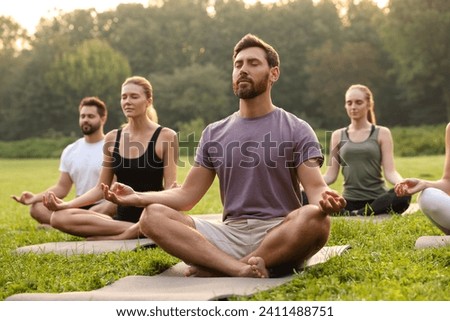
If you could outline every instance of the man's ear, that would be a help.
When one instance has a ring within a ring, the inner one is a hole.
[[[278,80],[280,75],[280,71],[279,67],[272,67],[270,71],[270,79],[273,83],[277,81]]]

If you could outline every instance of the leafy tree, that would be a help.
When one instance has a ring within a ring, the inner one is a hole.
[[[391,0],[388,17],[380,32],[386,49],[390,54],[395,63],[392,72],[397,75],[398,84],[403,88],[401,96],[410,110],[415,110],[409,117],[413,123],[421,122],[430,123],[442,122],[443,117],[450,121],[450,92],[447,87],[450,82],[450,51],[448,30],[450,30],[450,2],[446,0]]]
[[[67,13],[62,13],[52,18],[46,19],[41,19],[38,25],[33,46],[46,45],[52,45],[56,42],[62,41],[72,46],[78,45],[86,40],[94,38],[98,35],[98,31],[97,12],[93,9],[88,9],[86,10],[77,10]]]
[[[0,51],[1,55],[12,54],[17,54],[21,50],[20,46],[25,46],[29,39],[29,37],[25,29],[23,28],[11,18],[6,16],[0,16]]]
[[[184,68],[176,69],[173,74],[158,74],[150,75],[150,80],[153,86],[154,92],[155,107],[158,112],[159,120],[161,124],[178,130],[181,123],[187,123],[200,117],[202,118],[205,124],[212,122],[221,118],[237,108],[237,103],[234,107],[229,96],[231,83],[228,76],[212,64],[202,65],[195,64]]]
[[[207,15],[208,0],[164,0],[145,8],[139,4],[128,4],[120,5],[115,12],[109,12],[99,15],[100,29],[113,47],[123,53],[129,60],[133,73],[138,74],[145,74],[159,72],[171,73],[176,68],[184,67],[199,61],[204,53],[203,37],[205,29],[210,19]]]
[[[312,108],[313,123],[317,126],[331,130],[348,124],[348,118],[343,108],[344,94],[346,89],[352,84],[359,83],[369,86],[374,94],[376,106],[377,122],[390,126],[394,121],[401,122],[403,114],[402,110],[398,108],[392,94],[395,89],[393,78],[389,75],[388,71],[391,66],[388,55],[383,49],[377,31],[377,26],[385,17],[379,9],[370,1],[362,1],[357,4],[347,3],[345,10],[345,15],[341,16],[342,22],[341,40],[337,41],[330,40],[321,47],[312,49],[309,53],[305,68],[309,76],[307,90],[308,104],[316,108]]]
[[[98,15],[99,31],[104,39],[116,50],[122,53],[128,60],[133,74],[137,74],[141,75],[148,74],[149,70],[156,71],[158,67],[155,57],[163,53],[159,42],[160,32],[156,21],[154,20],[157,16],[154,11],[159,10],[155,7],[144,8],[141,4],[124,4],[118,6],[116,10],[102,13]]]
[[[36,32],[29,40],[19,25],[7,17],[0,17],[0,118],[9,120],[0,126],[1,139],[17,139],[49,133],[80,134],[76,124],[76,106],[83,95],[97,95],[106,101],[111,110],[108,126],[115,127],[121,123],[122,114],[118,105],[120,83],[129,75],[149,75],[155,89],[155,102],[162,124],[177,129],[196,128],[227,115],[238,107],[230,86],[232,46],[246,33],[254,33],[273,45],[281,55],[281,77],[273,89],[274,103],[302,117],[313,125],[333,129],[346,123],[347,119],[341,108],[345,89],[352,83],[364,83],[371,88],[375,96],[377,119],[381,124],[391,126],[441,122],[449,107],[449,93],[445,86],[449,82],[448,39],[450,2],[443,0],[391,0],[390,7],[381,10],[370,0],[280,0],[274,3],[250,5],[241,0],[151,0],[146,8],[140,4],[123,4],[107,12],[99,13],[92,9],[62,13],[54,18],[41,20]],[[25,50],[15,45],[23,39],[28,46]]]
[[[322,128],[331,130],[348,124],[348,118],[344,109],[344,95],[347,88],[352,84],[361,83],[367,85],[373,92],[375,97],[378,97],[379,90],[376,84],[379,83],[380,79],[384,79],[385,72],[379,68],[377,52],[371,45],[365,42],[359,42],[355,43],[345,43],[341,49],[334,49],[330,44],[326,44],[321,48],[314,50],[310,53],[310,59],[307,69],[311,75],[308,84],[308,93],[317,99],[313,101],[316,108],[315,118],[315,123]]]
[[[14,105],[15,97],[14,93],[16,88],[16,80],[22,72],[25,53],[25,49],[21,55],[22,48],[19,46],[24,46],[28,43],[29,39],[27,32],[18,24],[13,19],[4,16],[0,16],[0,101],[0,119],[5,123],[0,128],[0,134],[4,139],[8,139],[10,136],[9,132],[10,130],[9,122],[11,118],[11,114],[14,109]]]
[[[120,87],[123,82],[130,74],[130,69],[127,59],[110,47],[106,42],[93,39],[84,42],[72,52],[66,52],[51,65],[44,78],[49,87],[52,88],[52,93],[58,98],[51,104],[58,112],[50,113],[56,118],[63,117],[64,114],[74,116],[70,118],[75,119],[78,112],[76,107],[83,96],[97,96],[105,102],[109,108],[109,112],[108,127],[117,127],[123,119],[121,109],[118,107],[120,99]],[[60,128],[54,126],[55,129],[67,132],[69,128],[73,130],[77,129],[77,124],[71,124],[65,121]]]
[[[11,79],[12,89],[8,94],[14,97],[9,107],[11,110],[7,129],[5,133],[4,139],[17,139],[44,134],[49,131],[59,131],[66,134],[71,132],[76,124],[77,116],[72,118],[73,113],[76,115],[76,107],[81,97],[76,97],[77,103],[67,106],[67,98],[70,93],[64,93],[65,98],[54,92],[52,87],[45,81],[44,76],[55,61],[59,59],[66,53],[72,51],[85,40],[95,37],[95,10],[78,10],[49,19],[41,19],[34,37],[29,41],[30,50],[21,52],[15,62],[22,67],[17,69],[17,74],[15,78]],[[66,113],[72,106],[75,112]],[[71,103],[76,100],[72,97]],[[75,133],[79,134],[79,128]]]
[[[317,106],[311,104],[308,95],[308,82],[311,74],[307,67],[311,50],[322,47],[326,43],[338,43],[342,37],[341,24],[336,8],[330,1],[325,0],[314,6],[312,1],[298,0],[290,2],[285,5],[273,8],[273,16],[280,18],[272,22],[272,26],[277,25],[276,29],[272,27],[274,35],[278,35],[274,43],[281,56],[281,75],[280,79],[274,88],[274,99],[277,104],[318,126],[313,119]],[[322,95],[323,91],[317,91],[314,95]]]

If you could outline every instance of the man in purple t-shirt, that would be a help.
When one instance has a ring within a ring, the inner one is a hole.
[[[142,233],[156,242],[161,248],[190,265],[186,272],[186,276],[214,276],[269,277],[284,271],[291,271],[322,248],[328,240],[330,229],[330,219],[328,215],[345,207],[345,200],[326,185],[319,170],[323,159],[316,136],[309,125],[295,116],[272,104],[271,88],[278,79],[280,72],[278,55],[274,48],[255,36],[248,34],[242,38],[234,48],[233,63],[233,91],[239,99],[239,110],[227,118],[209,125],[203,132],[193,167],[181,187],[159,192],[138,193],[120,183],[104,188],[105,198],[119,204],[146,207],[139,222]],[[192,217],[181,212],[188,210],[197,204],[210,187],[216,175],[219,177],[221,198],[224,207],[222,223],[216,223]],[[300,183],[308,196],[309,205],[301,206]]]

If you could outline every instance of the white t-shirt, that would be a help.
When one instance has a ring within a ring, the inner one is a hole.
[[[81,138],[69,145],[63,150],[60,162],[59,170],[69,174],[76,188],[76,195],[78,196],[83,194],[92,188],[97,184],[102,166],[103,158],[103,149],[104,141],[102,140],[96,143],[87,143],[84,138]]]

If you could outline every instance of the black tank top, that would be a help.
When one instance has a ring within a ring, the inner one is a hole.
[[[156,142],[162,129],[161,125],[156,130],[149,142],[147,148],[139,158],[125,158],[120,155],[119,149],[121,133],[121,129],[118,130],[114,147],[113,156],[113,169],[118,181],[131,187],[138,192],[155,191],[159,191],[163,190],[163,174],[164,162],[156,155],[155,148]],[[138,222],[143,208],[124,206],[118,206],[117,213],[115,219],[123,221]],[[144,148],[144,146],[136,146],[129,147]]]

